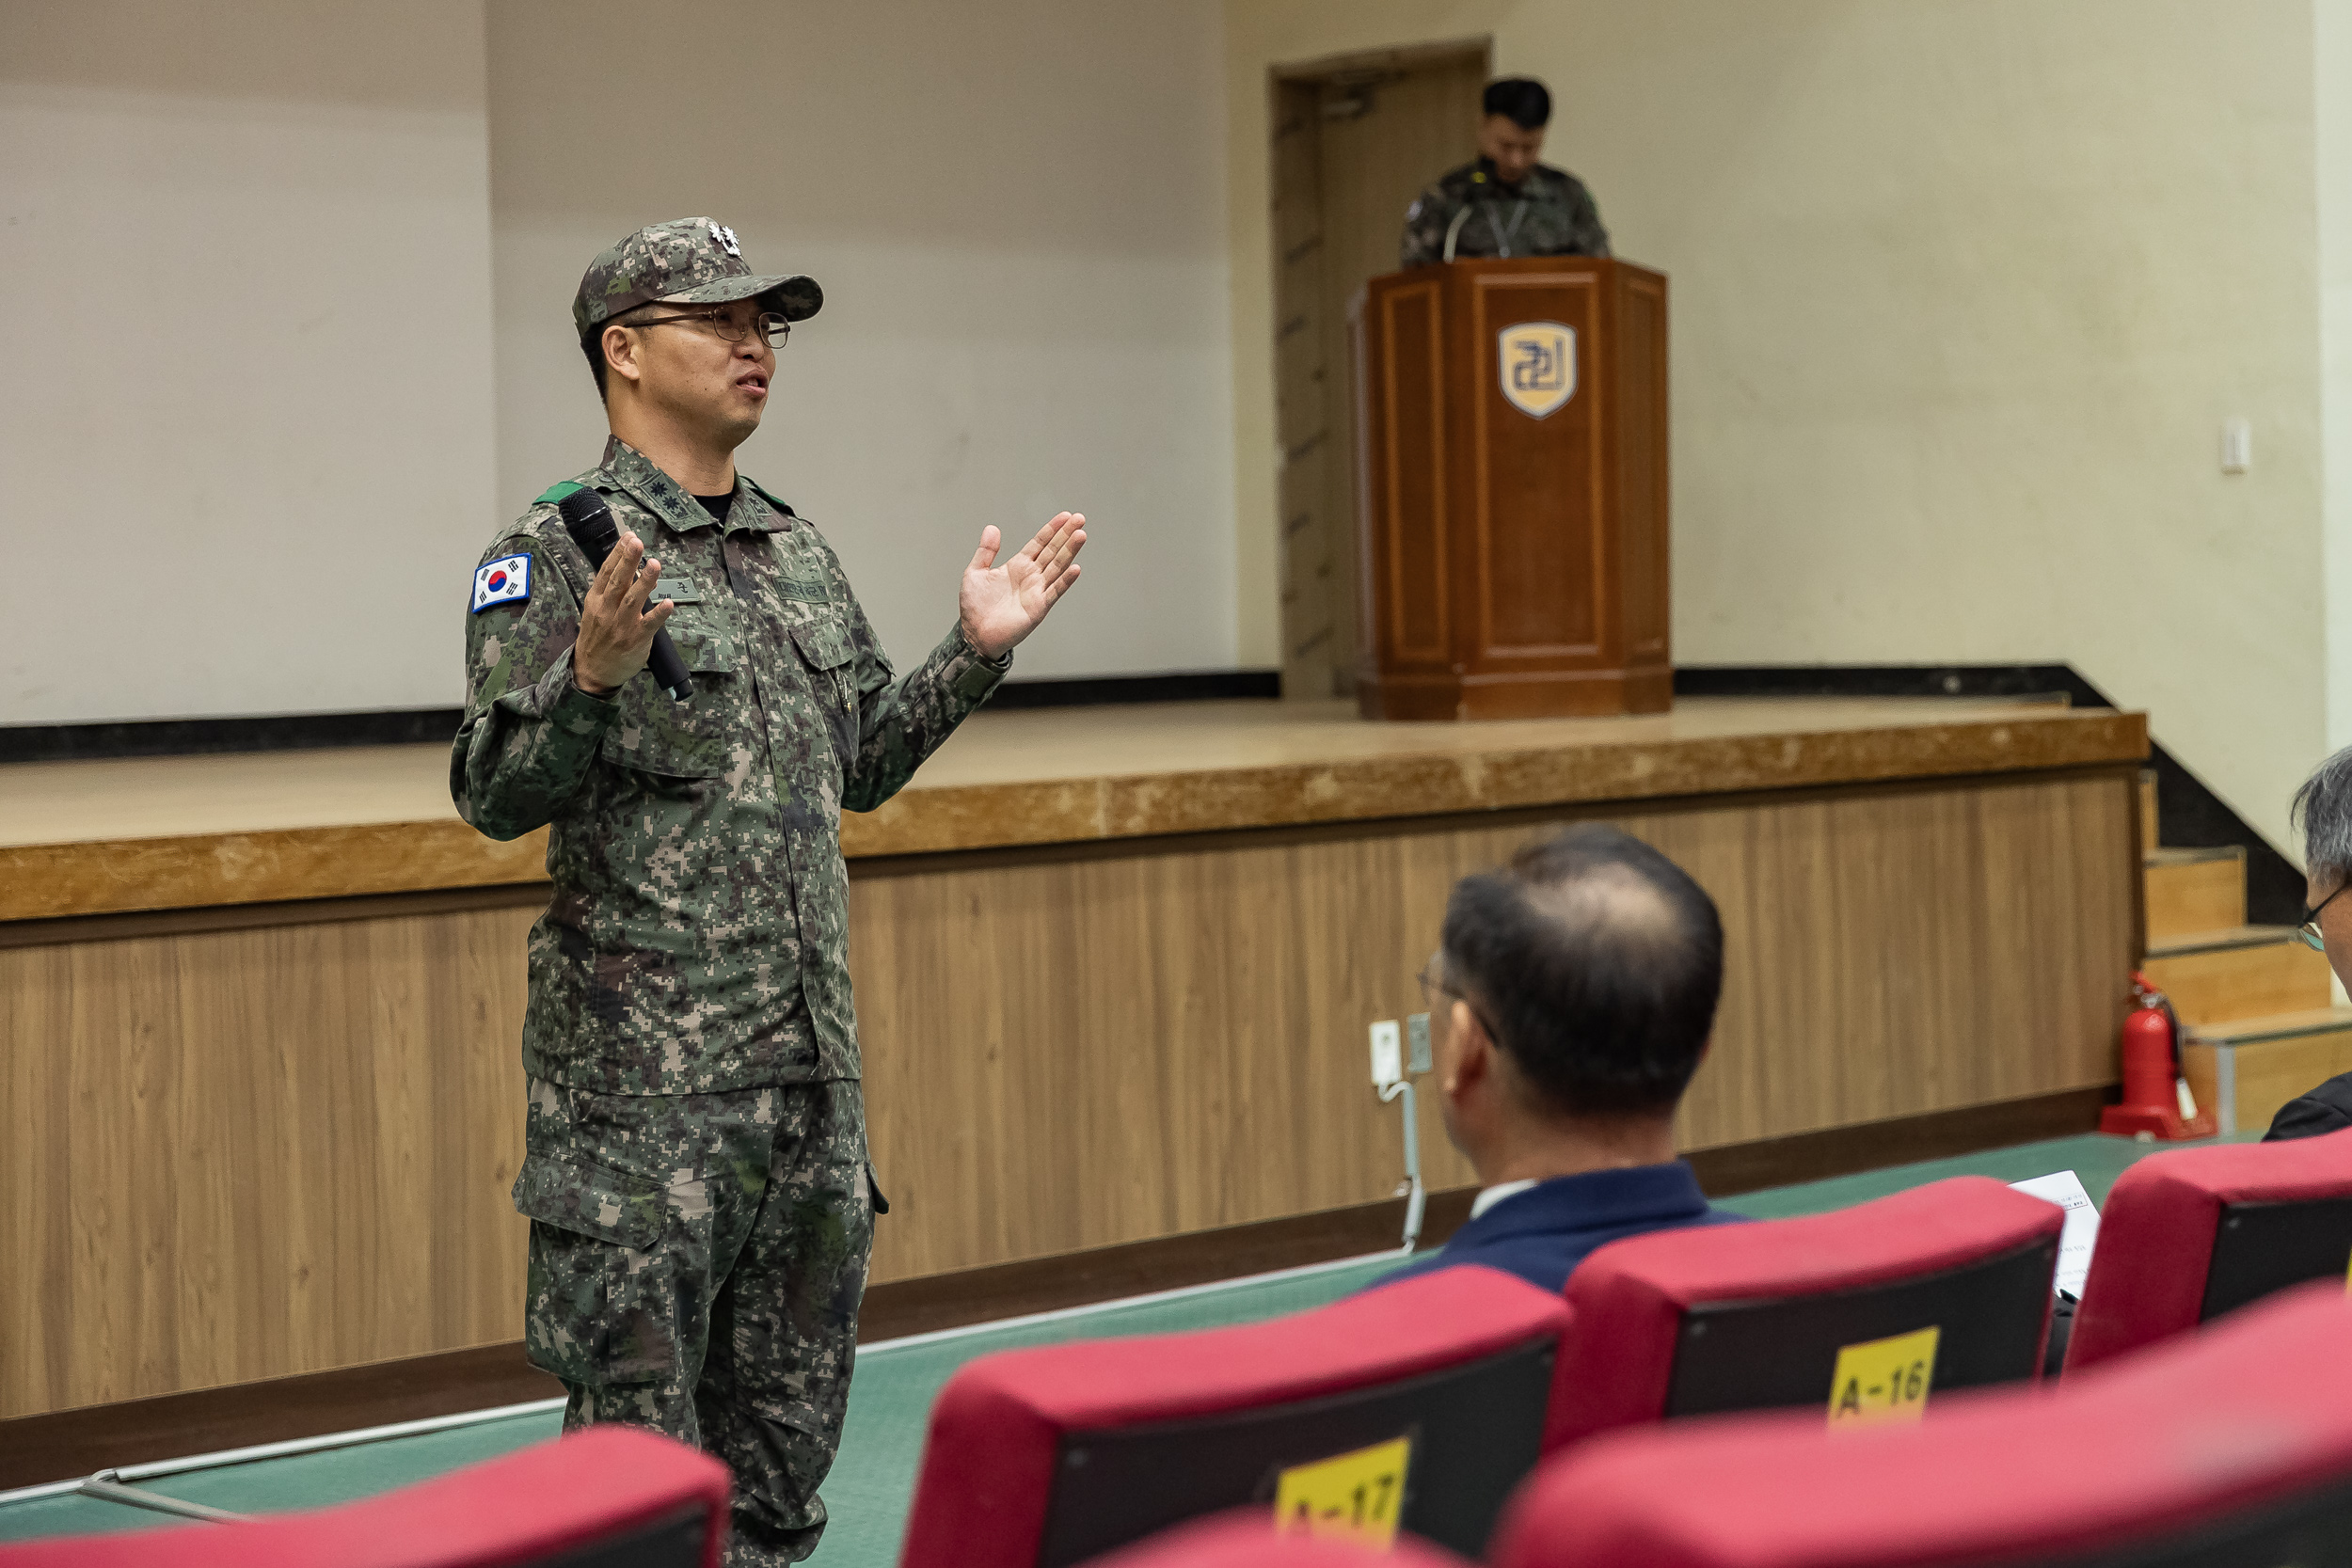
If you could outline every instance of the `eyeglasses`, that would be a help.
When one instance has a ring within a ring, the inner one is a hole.
[[[1434,953],[1416,977],[1421,989],[1425,1011],[1435,1017],[1438,1012],[1438,999],[1444,998],[1462,1001],[1486,1031],[1489,1039],[1499,1042],[1500,1037],[1492,1023],[1474,1000],[1448,985],[1443,978],[1445,968],[1443,952]]]
[[[1438,1011],[1438,998],[1454,998],[1459,996],[1437,977],[1442,974],[1442,954],[1434,954],[1416,976],[1421,991],[1424,1010],[1433,1014]]]
[[[2318,916],[2325,908],[2348,888],[2352,888],[2352,879],[2348,879],[2317,905],[2305,908],[2295,935],[2305,944],[2314,950],[2326,952],[2325,939],[2318,924]]]
[[[762,312],[747,324],[742,318],[719,309],[615,324],[629,327],[667,325],[705,325],[723,341],[731,343],[742,343],[755,331],[771,348],[782,349],[788,341],[792,324],[785,317],[776,312]]]

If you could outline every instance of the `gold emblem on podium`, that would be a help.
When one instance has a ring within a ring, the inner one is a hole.
[[[1498,372],[1501,389],[1510,404],[1531,417],[1541,420],[1569,402],[1576,388],[1576,336],[1574,328],[1553,321],[1523,322],[1502,329],[1498,341]]]

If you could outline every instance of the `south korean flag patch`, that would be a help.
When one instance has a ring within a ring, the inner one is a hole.
[[[530,595],[531,555],[525,553],[496,560],[478,568],[473,578],[471,612],[477,613],[500,604],[526,602]]]

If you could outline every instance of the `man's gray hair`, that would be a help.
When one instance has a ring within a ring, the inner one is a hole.
[[[2306,870],[2314,875],[2326,869],[2352,877],[2352,746],[2329,756],[2298,789],[2290,807],[2291,817],[2304,833]]]

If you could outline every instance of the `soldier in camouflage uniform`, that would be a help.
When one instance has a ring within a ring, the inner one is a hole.
[[[1550,112],[1549,91],[1531,78],[1494,81],[1485,89],[1478,160],[1442,175],[1407,209],[1401,245],[1401,266],[1407,268],[1457,259],[1552,255],[1611,256],[1609,238],[1588,189],[1573,174],[1537,163]]]
[[[694,1441],[730,1464],[737,1483],[729,1564],[797,1561],[813,1550],[826,1519],[818,1493],[841,1431],[878,1196],[868,1162],[847,947],[848,892],[837,815],[885,801],[1002,679],[1012,651],[1077,577],[1084,518],[1062,513],[1002,566],[993,527],[963,575],[957,626],[909,675],[896,677],[828,543],[787,504],[734,470],[732,451],[758,424],[781,341],[822,302],[808,277],[753,275],[730,230],[701,217],[649,227],[596,258],[573,308],[613,430],[599,465],[551,489],[491,543],[475,576],[468,629],[469,706],[453,752],[452,792],[465,819],[501,841],[548,824],[552,902],[529,937],[526,1153],[513,1199],[531,1222],[526,1351],[568,1389],[565,1428],[620,1419]],[[570,539],[555,503],[581,486],[602,493],[623,535],[599,571]],[[692,698],[676,703],[642,673],[655,631],[667,627],[692,679]]]

